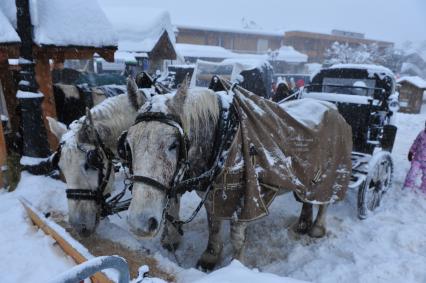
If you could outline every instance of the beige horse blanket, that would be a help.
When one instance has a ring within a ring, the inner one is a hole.
[[[240,121],[238,130],[232,144],[223,170],[214,183],[213,199],[214,215],[220,218],[227,218],[236,217],[242,221],[251,221],[268,214],[268,207],[276,195],[291,191],[295,192],[300,199],[311,204],[324,204],[343,199],[351,177],[351,166],[352,134],[351,129],[334,105],[327,102],[308,99],[295,100],[280,105],[237,87],[234,91],[234,100]]]

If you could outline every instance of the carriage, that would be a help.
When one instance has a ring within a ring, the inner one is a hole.
[[[398,95],[395,91],[395,79],[393,73],[385,67],[371,65],[339,64],[320,70],[312,79],[311,83],[301,92],[300,97],[324,100],[334,103],[341,114],[352,128],[353,141],[352,164],[352,176],[349,188],[358,190],[357,206],[359,219],[364,219],[379,206],[383,195],[389,190],[392,184],[393,163],[391,154],[396,134],[397,128],[393,123],[395,114],[399,110]]]
[[[241,87],[263,97],[268,98],[272,97],[272,75],[273,71],[271,66],[268,61],[263,59],[241,58],[236,58],[234,59],[227,59],[219,63],[200,60],[197,61],[191,81],[191,86],[204,87],[208,87],[216,91],[222,88],[218,84],[218,80],[213,77],[220,77],[227,80],[238,82]]]

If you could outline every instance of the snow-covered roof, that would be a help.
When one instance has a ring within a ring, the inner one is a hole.
[[[418,76],[406,76],[399,78],[397,81],[398,83],[407,82],[419,88],[426,89],[426,80],[425,80]]]
[[[55,0],[31,0],[30,5],[31,18],[34,28],[33,32],[34,34],[33,39],[36,44],[41,45],[68,46],[101,47],[117,46],[117,38],[110,23],[99,6],[97,0],[75,0],[71,1]],[[15,0],[1,0],[0,8],[16,29],[16,11]]]
[[[419,56],[426,62],[426,50],[422,50],[419,48],[411,48],[407,50],[405,50],[406,56],[408,56],[416,54]]]
[[[34,42],[39,45],[72,46],[102,47],[109,46],[117,46],[117,38],[111,25],[96,0],[75,0],[71,1],[55,0],[34,0],[30,2],[32,22],[34,26]]]
[[[175,38],[174,31],[168,11],[151,8],[147,8],[142,1],[126,0],[100,0],[99,3],[113,26],[119,38],[118,45],[118,49],[122,51],[145,52],[151,52],[163,34],[166,33],[170,40],[171,44],[175,44]]]
[[[285,32],[281,30],[275,31],[271,30],[240,28],[221,27],[217,26],[213,27],[211,26],[195,25],[181,24],[177,24],[178,29],[191,29],[195,30],[212,31],[222,32],[235,33],[245,34],[262,35],[268,36],[283,37],[284,33]]]
[[[180,55],[185,57],[204,58],[230,58],[238,56],[237,54],[219,46],[198,45],[194,44],[187,44],[178,43],[176,46],[177,51]]]
[[[187,44],[178,43],[176,46],[179,54],[185,57],[204,58],[221,58],[225,59],[232,58],[236,58],[237,61],[247,60],[256,61],[256,62],[261,61],[270,60],[269,54],[252,54],[236,53],[222,47],[218,46],[205,45]],[[308,56],[295,50],[292,46],[283,46],[277,50],[277,56],[273,59],[276,61],[282,61],[290,63],[302,63],[307,62]]]
[[[1,11],[6,17],[15,29],[16,29],[17,25],[16,12],[16,5],[15,0],[1,0],[0,3],[0,9]]]
[[[260,57],[256,58],[242,58],[244,57],[236,58],[232,58],[223,60],[220,64],[226,65],[228,64],[232,64],[238,66],[241,71],[247,70],[260,69],[264,67],[267,67],[272,68],[266,58],[267,57]]]
[[[275,60],[280,61],[284,61],[290,63],[303,63],[307,62],[308,58],[308,56],[296,50],[291,46],[281,46],[278,50],[277,56],[276,56]]]
[[[18,35],[9,20],[3,13],[0,6],[0,44],[5,43],[15,43],[20,42],[20,39]]]
[[[394,75],[392,71],[384,66],[371,64],[335,64],[330,67],[330,69],[362,69],[367,70],[369,74],[376,74],[380,76],[384,74],[390,76],[390,77],[394,77]]]
[[[401,68],[401,73],[404,74],[410,74],[421,75],[423,72],[419,67],[412,63],[407,62],[403,62]]]

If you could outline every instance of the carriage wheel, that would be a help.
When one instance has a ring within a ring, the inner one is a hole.
[[[380,153],[374,154],[368,164],[368,172],[366,180],[360,188],[358,192],[358,218],[363,219],[368,218],[368,214],[375,210],[380,204],[381,199],[384,193],[392,186],[393,163],[390,153],[382,150]]]

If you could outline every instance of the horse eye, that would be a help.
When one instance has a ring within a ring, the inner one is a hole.
[[[86,158],[86,162],[85,167],[86,171],[88,168],[94,169],[98,169],[101,168],[102,164],[102,159],[97,150],[91,150],[87,153]]]
[[[175,149],[176,149],[177,145],[177,141],[173,142],[169,147],[169,151],[171,151]]]

